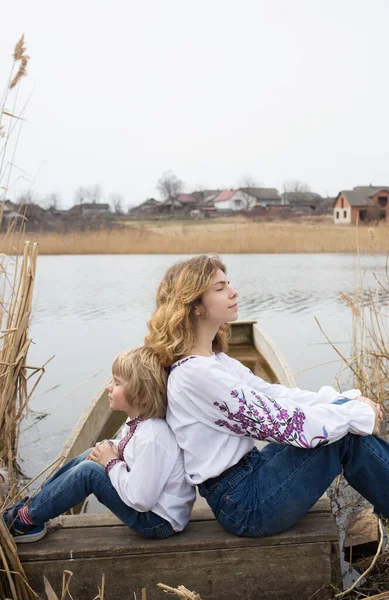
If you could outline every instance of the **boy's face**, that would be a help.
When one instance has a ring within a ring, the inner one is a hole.
[[[107,387],[109,401],[110,407],[113,410],[123,411],[131,418],[135,418],[138,414],[136,406],[131,406],[126,398],[124,390],[124,381],[119,377],[115,375],[112,379],[110,383]]]

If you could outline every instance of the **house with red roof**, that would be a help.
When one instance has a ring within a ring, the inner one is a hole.
[[[340,191],[333,204],[334,216],[334,224],[350,224],[360,222],[375,220],[389,220],[389,186],[373,186],[358,186],[350,190],[344,190]]]
[[[250,210],[256,207],[280,206],[283,202],[278,192],[275,188],[243,187],[235,190],[231,189],[224,190],[217,195],[213,200],[214,205],[217,210],[228,210],[233,211],[246,210]]]
[[[217,195],[213,200],[213,203],[217,211],[226,210],[232,211],[247,210],[255,207],[257,200],[254,195],[246,191],[238,189],[239,190],[224,190]]]

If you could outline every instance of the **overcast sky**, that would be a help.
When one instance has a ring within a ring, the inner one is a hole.
[[[185,189],[235,187],[247,174],[265,186],[282,188],[284,180],[301,179],[322,195],[335,195],[339,190],[361,185],[388,183],[389,166],[389,0],[177,0],[66,0],[1,0],[0,18],[3,25],[0,40],[0,81],[5,84],[12,61],[13,46],[24,31],[30,62],[28,77],[23,80],[19,94],[19,107],[31,93],[15,163],[32,179],[36,178],[33,189],[39,196],[59,191],[65,207],[72,204],[75,188],[100,183],[106,195],[113,192],[124,194],[125,204],[136,204],[151,196],[158,197],[155,185],[163,170],[173,170],[185,183]],[[15,170],[10,198],[28,186]]]

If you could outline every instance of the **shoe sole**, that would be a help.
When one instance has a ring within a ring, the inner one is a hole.
[[[43,529],[39,532],[32,534],[33,533],[24,535],[16,536],[13,538],[16,544],[24,543],[30,543],[38,541],[44,537],[45,537],[46,533],[47,533],[47,529],[46,524]]]

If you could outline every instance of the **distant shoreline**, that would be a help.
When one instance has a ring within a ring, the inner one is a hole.
[[[357,226],[335,225],[329,219],[307,218],[300,221],[283,221],[257,222],[234,219],[225,219],[194,221],[131,221],[119,228],[114,226],[112,230],[77,232],[62,234],[51,232],[33,232],[24,234],[22,238],[14,234],[11,242],[7,244],[6,236],[0,236],[2,251],[8,253],[16,253],[12,250],[24,240],[39,241],[39,255],[88,254],[193,254],[217,252],[221,254],[292,253],[351,253],[362,252],[387,253],[389,249],[389,228],[386,224]]]

